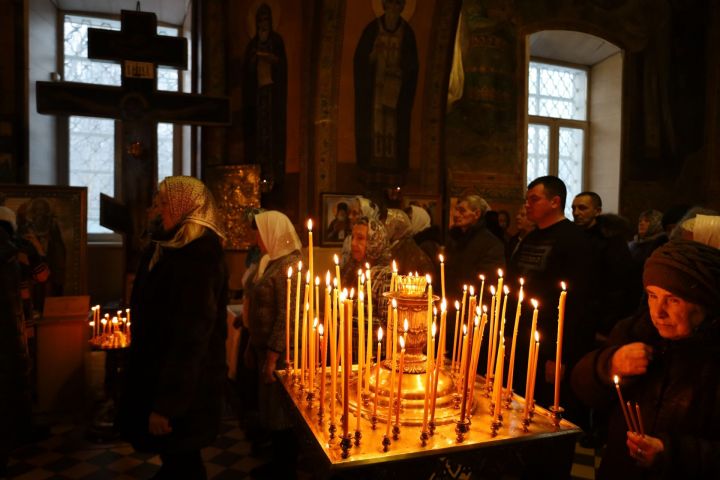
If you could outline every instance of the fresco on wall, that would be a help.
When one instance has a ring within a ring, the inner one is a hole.
[[[357,164],[364,170],[379,170],[400,173],[409,167],[410,126],[411,114],[415,97],[419,65],[417,45],[413,29],[406,20],[414,8],[414,1],[412,7],[404,0],[383,0],[380,15],[365,27],[355,49],[353,61],[353,71],[355,102],[355,136]]]
[[[264,191],[279,189],[283,182],[285,172],[287,97],[287,80],[288,68],[284,42],[282,36],[275,31],[273,20],[279,16],[278,7],[274,13],[270,4],[263,2],[248,9],[248,28],[251,38],[245,50],[243,69],[243,90],[245,141],[245,158],[250,162],[260,165]]]

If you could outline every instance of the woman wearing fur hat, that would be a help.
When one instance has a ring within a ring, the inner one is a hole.
[[[720,478],[720,359],[720,250],[692,241],[677,240],[658,248],[646,262],[643,281],[648,297],[648,310],[639,316],[622,321],[611,332],[607,346],[587,354],[576,366],[572,375],[572,384],[577,396],[593,407],[611,409],[607,447],[597,478]],[[622,379],[621,389],[625,400],[639,404],[645,435],[628,431],[613,384],[614,374]]]

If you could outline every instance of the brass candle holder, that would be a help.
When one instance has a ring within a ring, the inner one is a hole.
[[[552,406],[549,409],[549,410],[551,414],[551,418],[553,422],[553,424],[556,430],[560,428],[560,423],[562,419],[562,412],[564,412],[563,408],[559,406],[558,407]]]

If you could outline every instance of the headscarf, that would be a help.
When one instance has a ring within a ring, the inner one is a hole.
[[[649,224],[646,232],[641,238],[638,234],[638,240],[642,240],[650,238],[664,231],[662,224],[662,213],[657,210],[651,209],[645,211],[640,214],[640,218],[645,218]]]
[[[18,230],[17,229],[16,222],[16,215],[14,211],[9,208],[4,206],[0,206],[0,221],[5,221],[9,223],[14,231]]]
[[[368,230],[365,261],[373,265],[380,265],[387,264],[390,260],[390,249],[386,230],[384,226],[379,220],[373,219],[367,219],[363,218],[358,223],[366,223],[368,226]]]
[[[261,258],[258,270],[258,276],[262,275],[269,262],[282,257],[297,250],[301,250],[302,245],[293,225],[287,216],[278,211],[265,211],[255,216],[255,221],[258,231],[268,252]]]
[[[385,226],[389,243],[393,245],[399,241],[410,236],[412,234],[411,225],[411,221],[405,212],[401,210],[392,208],[387,210],[387,216],[385,222]]]
[[[427,211],[423,208],[415,205],[411,205],[411,216],[410,214],[411,230],[412,234],[415,235],[431,227],[431,220],[430,216]]]
[[[720,249],[720,216],[716,215],[697,215],[695,221],[693,232],[693,237],[695,241],[702,243],[717,249]]]
[[[224,239],[225,237],[222,231],[215,202],[211,192],[202,181],[190,176],[172,176],[164,179],[160,184],[159,188],[164,189],[168,204],[168,209],[173,226],[189,223],[194,223],[208,228]]]
[[[359,205],[362,216],[372,219],[379,220],[379,210],[376,204],[370,200],[364,197],[360,196],[356,196],[355,201],[357,201]]]
[[[720,250],[695,241],[683,240],[673,240],[656,249],[646,262],[644,267],[643,280],[644,286],[652,285],[660,287],[689,302],[705,307],[711,315],[720,313]]]
[[[204,232],[206,228],[216,233],[222,239],[226,239],[219,225],[218,211],[212,194],[203,182],[193,177],[185,176],[166,177],[160,184],[158,188],[166,197],[168,207],[166,213],[174,228],[179,227],[171,239],[164,241],[156,241],[155,251],[148,266],[150,271],[161,258],[163,248],[181,248],[200,237]]]

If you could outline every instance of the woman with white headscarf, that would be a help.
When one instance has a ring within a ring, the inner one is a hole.
[[[125,386],[119,412],[119,424],[122,432],[137,450],[161,454],[162,466],[155,478],[204,479],[207,475],[199,450],[211,444],[218,435],[226,370],[225,356],[227,288],[228,277],[216,207],[211,193],[201,181],[194,177],[167,177],[159,186],[148,214],[152,243],[141,259],[132,290],[132,342],[129,349]]]
[[[256,477],[269,478],[289,478],[294,475],[294,464],[297,448],[291,429],[291,419],[283,407],[280,388],[275,380],[274,370],[284,368],[287,274],[289,266],[297,272],[297,264],[301,259],[301,243],[292,223],[283,213],[276,211],[267,211],[254,216],[258,244],[263,255],[260,260],[257,275],[249,284],[245,293],[247,297],[246,312],[249,324],[250,337],[244,360],[249,368],[255,365],[259,377],[258,386],[258,402],[260,418],[263,427],[270,431],[272,446],[272,459],[252,474]],[[291,291],[295,292],[296,284],[292,284]],[[296,282],[295,274],[292,281]]]
[[[388,209],[385,224],[390,244],[391,257],[397,262],[398,268],[401,273],[416,272],[423,274],[430,274],[435,276],[435,265],[425,252],[419,247],[413,238],[412,231],[411,220],[403,210],[390,208]]]

